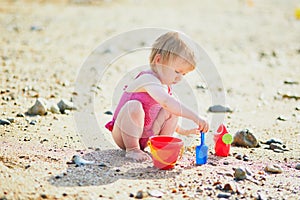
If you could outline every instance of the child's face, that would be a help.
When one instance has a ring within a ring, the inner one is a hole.
[[[159,72],[160,80],[161,80],[163,84],[169,85],[178,83],[182,78],[183,76],[193,70],[193,66],[188,62],[182,58],[180,57],[176,57],[175,59],[169,60],[165,62],[162,62],[159,68],[160,68]]]

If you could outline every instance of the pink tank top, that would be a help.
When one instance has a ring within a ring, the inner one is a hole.
[[[147,142],[150,136],[153,136],[153,132],[152,129],[153,123],[157,116],[161,108],[162,108],[159,103],[154,100],[147,92],[130,92],[124,91],[124,92],[114,113],[113,118],[110,122],[108,122],[105,126],[108,130],[112,131],[114,124],[120,110],[126,102],[130,101],[131,100],[136,100],[142,103],[142,106],[145,113],[144,124],[144,128],[143,132],[142,137],[139,142],[140,142],[140,147],[142,150],[147,146]],[[151,74],[155,76],[155,74],[151,71],[144,71],[140,73],[139,73],[137,77],[136,78],[144,74]],[[171,93],[170,88],[168,88],[168,91],[170,95]]]

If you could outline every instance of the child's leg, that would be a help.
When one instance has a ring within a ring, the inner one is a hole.
[[[149,155],[144,152],[140,149],[139,140],[142,136],[143,131],[144,127],[144,118],[145,114],[142,105],[139,101],[132,100],[124,104],[118,115],[113,128],[112,135],[117,145],[121,148],[126,150],[126,157],[128,157],[138,161],[142,161],[150,159]]]
[[[170,113],[164,109],[161,109],[156,119],[153,124],[152,128],[155,135],[173,135],[173,134],[175,131],[178,121],[178,117]]]

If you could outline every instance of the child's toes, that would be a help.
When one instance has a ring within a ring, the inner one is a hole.
[[[138,159],[137,161],[141,162],[146,161],[151,159],[149,155],[143,152],[138,156],[137,160]]]

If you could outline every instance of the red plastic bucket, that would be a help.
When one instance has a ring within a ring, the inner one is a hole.
[[[179,155],[181,156],[183,152],[183,141],[180,139],[175,137],[169,136],[153,136],[149,138],[148,145],[150,147],[153,163],[155,167],[166,170],[167,169],[172,169],[176,163],[177,159],[178,159]]]

